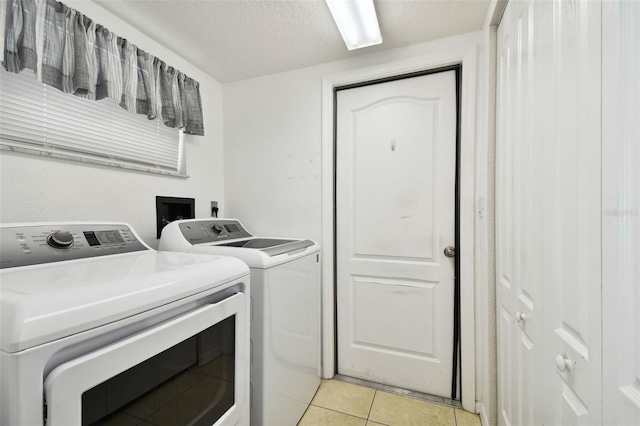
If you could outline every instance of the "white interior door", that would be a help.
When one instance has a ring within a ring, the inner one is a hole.
[[[336,227],[338,342],[338,372],[345,375],[450,398],[453,364],[454,258],[445,256],[442,250],[455,244],[456,100],[456,75],[454,70],[339,91],[337,97],[336,198],[337,213]]]
[[[627,0],[603,3],[603,144],[602,148],[603,158],[603,211],[602,224],[603,246],[603,287],[603,418],[605,424],[626,425],[640,424],[640,261],[640,138],[640,40],[640,1]]]

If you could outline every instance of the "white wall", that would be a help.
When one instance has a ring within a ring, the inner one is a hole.
[[[217,200],[224,210],[222,127],[222,86],[215,80],[134,28],[115,17],[94,3],[86,1],[71,1],[64,3],[82,12],[89,17],[200,82],[204,114],[205,137],[186,136],[187,170],[190,177],[185,179],[84,164],[71,161],[56,160],[30,155],[0,151],[0,219],[1,223],[38,221],[93,220],[124,221],[130,223],[150,245],[157,247],[155,201],[156,195],[195,198],[196,216],[209,216],[210,201]]]
[[[325,66],[249,80],[224,86],[224,110],[225,144],[225,195],[227,216],[240,218],[252,233],[267,236],[305,237],[320,241],[321,196],[321,159],[320,130],[321,78]]]
[[[334,160],[330,158],[321,158],[322,144],[322,79],[328,75],[398,62],[464,45],[481,45],[484,40],[491,41],[491,36],[483,37],[478,33],[359,57],[351,60],[335,62],[289,72],[224,85],[225,193],[226,211],[229,216],[240,218],[248,228],[256,234],[272,236],[277,235],[322,239],[322,162]],[[487,299],[493,294],[492,281],[488,279],[493,270],[494,259],[491,244],[487,239],[487,227],[493,223],[493,211],[490,207],[475,224],[476,238],[484,238],[475,248],[477,257],[476,266],[483,266],[483,272],[476,277],[475,288],[481,291],[482,297],[476,300],[476,312],[484,312],[476,317],[476,329],[485,331],[477,344],[476,388],[481,391],[477,395],[486,401],[484,420],[490,423],[495,419],[495,350],[495,320],[491,301]],[[486,208],[493,200],[487,197],[487,191],[491,191],[494,170],[487,166],[494,150],[486,147],[490,131],[486,125],[476,131],[476,141],[481,149],[481,156],[476,159],[476,179],[483,184],[476,185],[476,199],[483,195]],[[480,71],[477,80],[478,90],[484,94],[478,97],[478,111],[486,111],[488,101],[488,67],[490,55],[486,54],[485,60],[479,60]],[[489,120],[488,116],[480,114],[474,120]]]
[[[321,129],[322,77],[335,73],[398,61],[429,53],[434,47],[434,43],[426,43],[302,69],[228,84],[224,85],[225,195],[227,216],[241,218],[248,228],[256,234],[270,236],[283,233],[289,236],[298,236],[321,240]],[[463,38],[478,39],[475,34],[437,42],[438,48],[447,43],[453,45]],[[281,220],[276,229],[274,218]]]

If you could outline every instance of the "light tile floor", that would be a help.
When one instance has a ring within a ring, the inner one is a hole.
[[[426,425],[431,426],[482,426],[479,417],[463,410],[391,393],[336,380],[323,380],[321,385],[310,405],[297,426],[375,426],[379,425],[398,426]]]

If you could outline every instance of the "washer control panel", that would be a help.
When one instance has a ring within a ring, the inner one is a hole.
[[[186,240],[191,244],[212,243],[228,240],[242,238],[253,237],[250,233],[243,228],[239,221],[226,219],[205,219],[201,220],[184,222],[179,224],[180,231]]]
[[[0,230],[0,269],[62,261],[146,250],[151,250],[139,240],[131,228],[125,224],[119,223],[87,224],[53,223],[51,224],[23,225],[1,225]]]

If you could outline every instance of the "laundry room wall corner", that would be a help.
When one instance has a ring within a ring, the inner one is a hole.
[[[94,165],[0,150],[0,222],[81,221],[92,220],[123,221],[132,224],[146,243],[155,248],[159,244],[156,238],[155,197],[159,195],[195,198],[196,217],[209,217],[210,200],[218,200],[223,211],[225,204],[223,188],[222,135],[222,84],[179,56],[91,1],[70,1],[65,3],[145,50],[160,58],[199,82],[203,106],[205,137],[185,135],[187,172],[190,178],[180,178]]]

